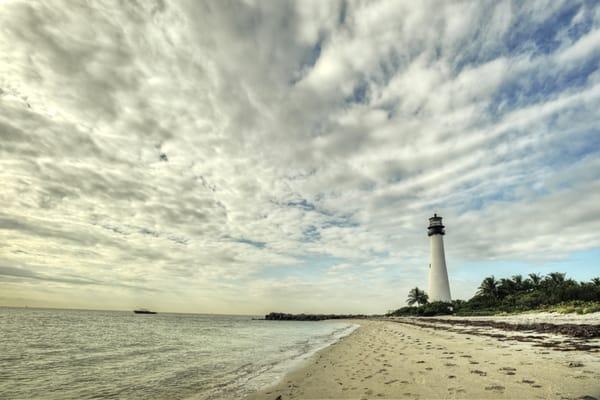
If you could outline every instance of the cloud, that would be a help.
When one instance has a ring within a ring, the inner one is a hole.
[[[275,305],[289,311],[381,312],[398,303],[408,288],[425,282],[428,248],[424,224],[434,210],[446,217],[450,274],[459,274],[465,264],[494,261],[549,262],[598,248],[599,211],[593,199],[599,191],[597,175],[600,146],[596,112],[600,104],[598,36],[600,21],[598,7],[585,2],[476,3],[312,1],[267,3],[255,2],[181,2],[117,3],[109,1],[90,4],[9,2],[0,7],[0,185],[0,260],[14,304],[22,304],[28,296],[43,304],[42,286],[50,306],[81,298],[80,306],[120,308],[143,301],[182,311],[263,313]],[[470,296],[478,281],[458,281],[460,298]],[[136,291],[137,286],[156,291],[151,299]],[[341,305],[350,297],[363,299],[362,303]],[[80,287],[93,285],[96,298]]]
[[[24,268],[6,267],[0,266],[0,277],[21,280],[21,279],[28,280],[54,282],[75,285],[97,285],[115,287],[121,287],[129,289],[148,291],[155,292],[158,290],[147,288],[142,286],[128,285],[121,284],[117,282],[104,282],[79,276],[50,276],[38,273]]]

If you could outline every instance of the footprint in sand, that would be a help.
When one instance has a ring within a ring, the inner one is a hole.
[[[393,379],[395,380],[391,380],[387,382],[384,382],[384,384],[388,385],[394,383],[398,381],[397,379]]]
[[[503,367],[499,369],[500,372],[504,372],[505,375],[515,375],[516,368],[508,367]]]
[[[415,362],[419,364],[425,363],[425,361],[421,360]]]
[[[454,375],[450,375],[449,374],[448,379],[454,379],[457,377]]]
[[[470,373],[475,374],[477,374],[481,376],[487,376],[487,373],[483,371],[479,370],[471,370]]]
[[[536,381],[526,379],[522,379],[522,381],[520,382],[527,384],[534,384],[535,382]]]
[[[489,385],[491,386],[486,386],[485,389],[487,391],[504,391],[505,387],[500,385]]]

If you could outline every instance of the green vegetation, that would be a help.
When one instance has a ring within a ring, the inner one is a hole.
[[[439,302],[434,302],[430,303],[427,303],[421,306],[413,306],[403,307],[397,310],[391,312],[386,315],[388,316],[424,316],[445,315],[449,315],[454,313],[453,308],[451,303]]]
[[[564,273],[553,272],[543,277],[537,274],[531,274],[525,279],[520,275],[498,280],[493,276],[488,277],[483,280],[475,296],[467,301],[455,300],[450,303],[438,302],[428,303],[426,294],[418,288],[410,289],[408,301],[409,306],[388,313],[389,316],[426,316],[455,314],[456,315],[490,315],[506,313],[519,313],[531,311],[541,311],[565,313],[588,313],[600,311],[600,278],[595,278],[588,282],[578,282],[572,279],[567,279]],[[420,305],[415,308],[414,303]]]
[[[538,309],[535,311],[554,312],[563,314],[574,313],[581,314],[585,314],[597,312],[600,312],[600,301],[572,301],[568,302],[563,302],[553,305],[545,306]]]

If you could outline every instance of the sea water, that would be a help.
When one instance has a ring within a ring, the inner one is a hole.
[[[325,321],[315,322],[254,320],[248,316],[237,316],[159,313],[154,315],[135,314],[131,312],[0,308],[0,398],[32,399],[36,398],[57,399],[111,398],[126,399],[220,399],[239,398],[259,388],[273,383],[301,360],[353,331],[357,325],[338,321]]]

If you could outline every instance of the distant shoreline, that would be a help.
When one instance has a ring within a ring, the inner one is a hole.
[[[272,312],[264,316],[264,320],[279,321],[316,321],[329,320],[352,319],[363,319],[379,317],[381,316],[372,316],[361,314],[307,314],[303,313],[297,314],[286,313],[276,312]]]
[[[100,312],[132,313],[133,309],[97,309],[75,308],[50,307],[30,306],[20,306],[0,305],[0,309],[4,308],[9,309],[36,310],[68,311]],[[252,319],[264,319],[264,316],[259,314],[232,314],[210,313],[202,313],[182,312],[166,311],[156,310],[157,313],[164,314],[189,315],[223,316],[226,317],[246,317]]]

